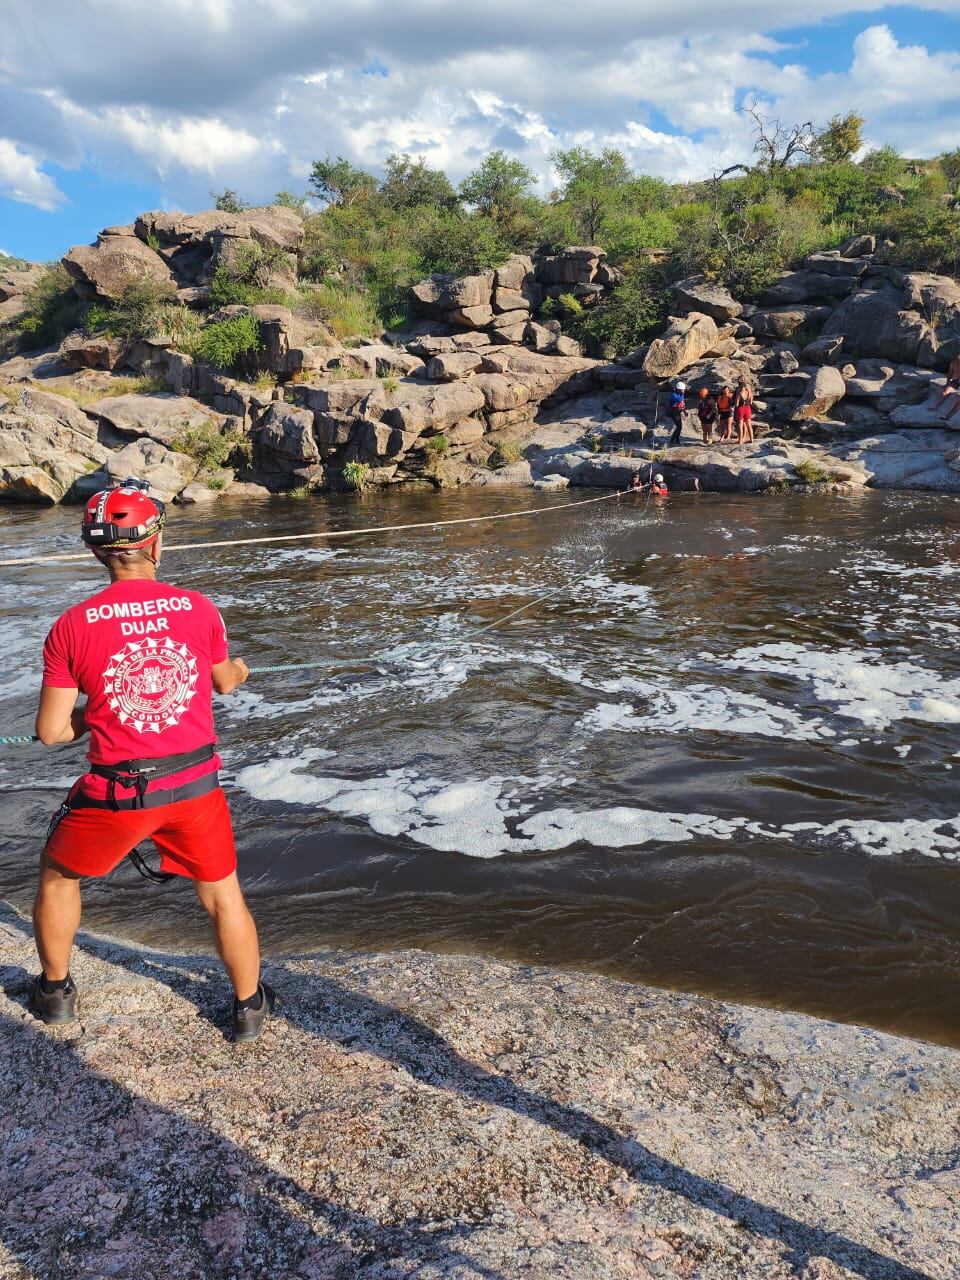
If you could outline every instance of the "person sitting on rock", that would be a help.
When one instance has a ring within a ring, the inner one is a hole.
[[[752,423],[753,390],[747,383],[745,378],[741,377],[738,383],[734,399],[735,412],[738,436],[737,441],[738,445],[754,442]]]
[[[668,441],[668,448],[678,445],[681,438],[683,426],[683,417],[686,406],[685,399],[686,383],[680,380],[675,383],[670,395],[668,407],[668,415],[674,423],[674,430]]]
[[[701,388],[699,392],[698,416],[700,421],[703,437],[703,443],[707,445],[712,443],[713,429],[717,421],[718,411],[717,402],[708,388]]]
[[[733,393],[730,387],[725,385],[721,389],[716,399],[718,427],[719,433],[718,439],[720,443],[731,441],[734,407]]]
[[[943,420],[947,421],[960,410],[960,353],[951,360],[948,370],[946,383],[942,393],[933,410],[938,410],[949,397],[953,396],[953,404],[947,412],[939,414]]]

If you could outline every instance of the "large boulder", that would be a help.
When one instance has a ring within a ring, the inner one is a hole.
[[[39,264],[28,264],[24,267],[12,266],[0,269],[0,303],[6,303],[27,293],[36,283],[43,271],[43,267]]]
[[[572,285],[593,283],[602,260],[606,256],[604,250],[597,246],[569,246],[553,254],[540,254],[535,263],[536,280],[551,292],[555,289],[561,293],[569,290]]]
[[[119,482],[128,476],[135,475],[149,482],[151,490],[162,502],[172,501],[197,475],[199,470],[199,462],[184,454],[171,450],[164,445],[145,436],[131,443],[117,452],[108,454],[104,469],[111,482]]]
[[[281,491],[304,484],[314,485],[320,483],[323,474],[318,446],[314,436],[314,416],[311,411],[275,401],[270,405],[253,434],[253,465],[260,482],[272,489]]]
[[[516,254],[511,255],[503,265],[497,268],[495,275],[495,288],[508,290],[521,291],[533,278],[533,262],[529,256]]]
[[[845,299],[827,319],[821,331],[821,336],[839,335],[843,337],[844,355],[880,357],[899,363],[915,363],[921,343],[931,332],[930,326],[918,313],[903,309],[903,292],[890,286],[875,290],[862,290]]]
[[[150,281],[169,293],[172,299],[175,289],[175,282],[169,267],[160,255],[136,237],[105,237],[98,245],[77,246],[69,251],[61,261],[74,282],[74,290],[81,299],[114,301],[119,299],[127,286],[132,283]]]
[[[796,422],[825,416],[833,406],[843,398],[846,389],[844,379],[840,372],[832,366],[824,365],[818,367],[808,383],[801,397],[791,415],[791,420]]]
[[[428,430],[439,432],[483,409],[485,401],[482,391],[470,381],[434,384],[405,384],[392,397],[392,403],[379,410],[376,415],[382,422],[405,432],[421,433]]]
[[[507,347],[483,357],[483,368],[486,373],[505,375],[526,389],[527,399],[539,403],[549,398],[567,398],[580,393],[593,381],[593,372],[600,362],[575,355],[544,355],[521,348]]]
[[[844,256],[838,251],[828,251],[809,255],[804,262],[804,266],[808,271],[840,277],[847,277],[855,279],[864,274],[869,265],[861,256],[853,257]]]
[[[669,378],[678,374],[698,360],[715,346],[718,339],[717,325],[712,317],[698,312],[693,312],[684,317],[673,319],[663,336],[652,341],[642,364],[642,370],[647,377]]]
[[[932,331],[921,345],[918,354],[918,361],[924,365],[946,368],[954,356],[960,354],[960,283],[949,277],[925,273],[907,273],[904,277],[904,306],[920,312],[929,323]]]
[[[937,492],[960,492],[960,472],[954,467],[957,444],[957,434],[941,429],[924,430],[920,429],[889,433],[857,440],[843,450],[846,459],[865,468],[869,476],[868,482],[871,487],[887,489],[909,489]]]
[[[209,284],[218,266],[233,264],[239,249],[252,245],[264,251],[266,279],[260,282],[272,285],[289,285],[296,277],[296,256],[302,244],[304,232],[303,221],[297,212],[283,206],[269,206],[236,213],[214,210],[191,215],[175,212],[153,211],[142,214],[136,221],[135,234],[142,241],[159,242],[161,254],[181,287],[191,288]]]
[[[60,345],[59,354],[62,361],[73,371],[88,369],[111,370],[118,364],[126,346],[122,340],[105,334],[88,335],[82,330],[77,330],[67,335]]]
[[[848,295],[856,283],[854,277],[833,275],[807,270],[799,270],[782,274],[761,293],[761,301],[766,305],[775,306],[819,300],[839,299]]]
[[[848,239],[840,248],[839,252],[842,257],[849,258],[858,258],[873,254],[876,250],[876,237],[871,234],[861,234]]]
[[[710,316],[719,324],[727,324],[742,313],[742,305],[721,285],[708,281],[701,275],[687,278],[674,285],[673,290],[680,311],[684,314],[694,312]]]
[[[789,341],[803,335],[809,338],[812,330],[818,329],[831,313],[828,307],[800,304],[759,309],[749,317],[749,323],[753,332],[757,337],[772,341]]]
[[[106,460],[109,452],[98,442],[95,423],[70,401],[54,394],[29,390],[0,411],[0,499],[48,504],[59,502],[70,494],[77,481]]]
[[[219,429],[220,418],[206,406],[187,397],[167,393],[151,394],[130,393],[122,396],[106,397],[87,406],[87,413],[96,417],[100,424],[122,437],[148,437],[170,447],[189,430]]]
[[[472,276],[456,277],[437,273],[411,287],[411,296],[415,309],[424,314],[444,317],[448,312],[474,308],[490,308],[494,282],[494,271],[485,271]]]

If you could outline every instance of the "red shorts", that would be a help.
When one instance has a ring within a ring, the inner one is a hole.
[[[745,404],[738,407],[736,412],[738,421],[750,421],[752,418],[752,408],[750,404]]]
[[[132,849],[150,837],[161,854],[160,869],[196,880],[211,882],[222,880],[236,870],[237,864],[232,826],[226,798],[222,789],[218,788],[207,794],[150,809],[116,811],[104,809],[71,809],[56,823],[48,837],[45,853],[57,863],[81,876],[104,876],[114,869]]]

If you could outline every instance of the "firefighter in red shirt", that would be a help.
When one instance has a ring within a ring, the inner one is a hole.
[[[88,772],[79,779],[52,820],[42,858],[34,915],[35,936],[42,969],[31,990],[31,1008],[47,1024],[75,1019],[77,991],[69,974],[70,955],[81,912],[80,877],[106,875],[144,839],[152,838],[161,855],[161,871],[193,879],[200,901],[209,913],[219,953],[234,987],[234,1039],[255,1041],[276,1000],[273,991],[261,981],[258,936],[239,884],[232,826],[226,800],[220,789],[211,693],[229,693],[248,678],[245,662],[229,657],[224,624],[215,606],[203,595],[157,581],[165,510],[140,481],[131,479],[90,499],[84,512],[81,536],[110,574],[110,586],[61,615],[43,645],[44,672],[35,733],[45,745],[71,742],[89,731]]]

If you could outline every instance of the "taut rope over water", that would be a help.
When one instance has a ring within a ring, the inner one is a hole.
[[[327,539],[351,537],[415,529],[435,528],[528,516],[537,516],[589,505],[621,497],[626,491],[616,490],[600,497],[552,506],[484,516],[386,526],[373,526],[355,530],[327,531],[304,534],[279,535],[188,544],[164,548],[164,552],[202,549],[314,539]],[[493,621],[471,631],[470,636],[477,636],[495,628],[569,588],[571,582],[567,579],[557,587],[536,597]],[[330,665],[329,659],[308,662],[248,667],[250,675],[283,673],[315,669]],[[49,562],[85,562],[92,559],[89,554],[81,553],[35,559],[31,557],[12,560],[0,561],[0,566],[39,565]],[[30,745],[40,740],[34,735],[22,734],[0,736],[0,747]],[[649,505],[652,490],[649,490],[639,518],[642,522]],[[632,527],[613,546],[618,546],[632,531]],[[611,547],[605,551],[601,560],[610,554]]]

